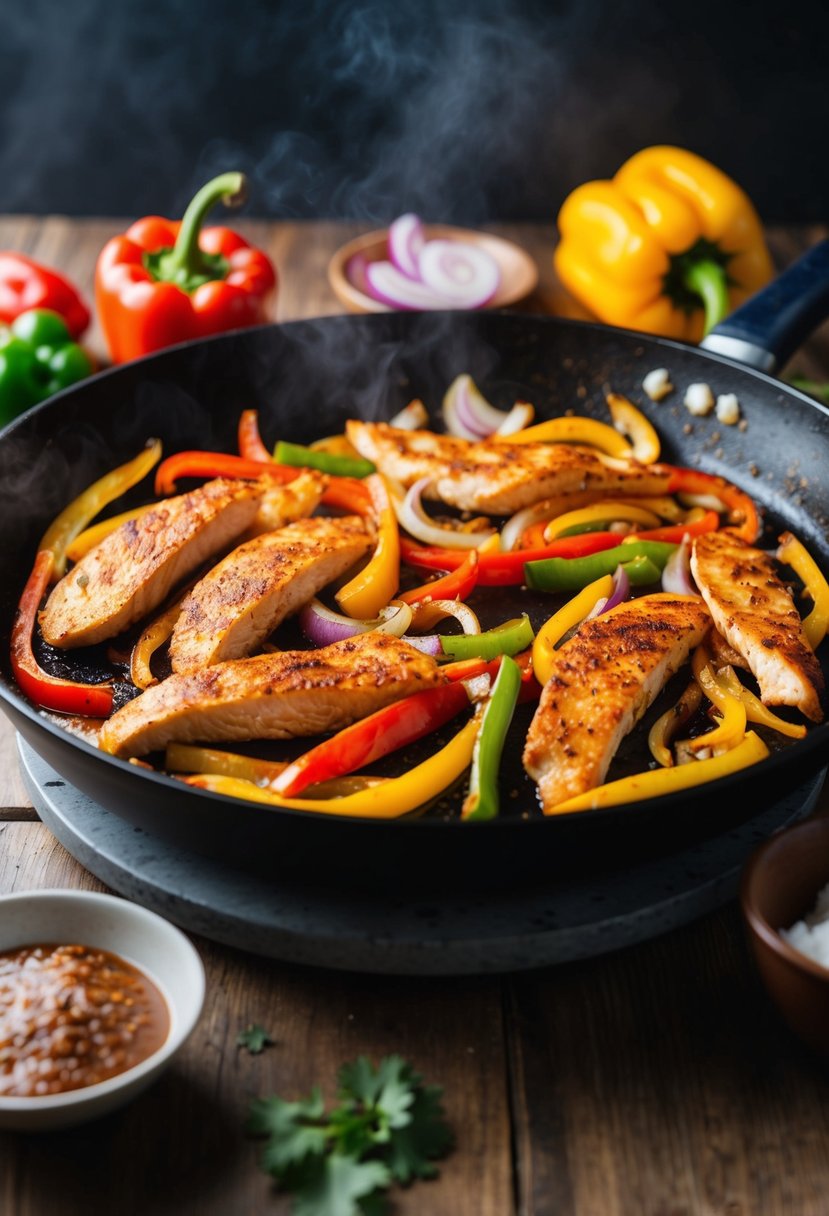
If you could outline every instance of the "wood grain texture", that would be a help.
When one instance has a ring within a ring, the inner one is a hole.
[[[0,1133],[0,1211],[5,1216],[85,1216],[112,1211],[124,1216],[286,1216],[290,1206],[284,1197],[273,1197],[269,1179],[257,1169],[258,1145],[243,1134],[249,1100],[274,1093],[297,1098],[318,1084],[333,1098],[338,1067],[362,1053],[374,1059],[399,1051],[432,1083],[445,1086],[447,1114],[458,1138],[456,1150],[442,1166],[440,1179],[395,1194],[396,1216],[510,1216],[513,1210],[509,1122],[500,982],[491,980],[428,981],[354,976],[278,964],[195,939],[207,971],[208,999],[203,1017],[180,1058],[159,1083],[129,1107],[85,1128],[38,1137]],[[105,890],[68,855],[42,824],[0,824],[0,889],[2,893],[55,886]],[[275,1045],[256,1057],[235,1046],[238,1032],[255,1021],[267,1027]]]

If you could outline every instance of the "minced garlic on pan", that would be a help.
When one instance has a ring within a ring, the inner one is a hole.
[[[733,425],[737,424],[740,418],[740,408],[738,399],[736,395],[731,393],[718,396],[716,402],[716,416],[719,421],[726,425]]]
[[[798,922],[789,929],[780,930],[781,937],[797,950],[829,970],[829,883],[819,892],[814,910],[805,919]]]
[[[709,385],[705,383],[694,383],[689,386],[684,397],[684,404],[690,413],[695,416],[704,416],[710,413],[714,406],[714,397]]]
[[[667,368],[656,368],[647,374],[642,383],[642,388],[651,400],[659,402],[672,391],[674,386],[670,381],[670,376]]]

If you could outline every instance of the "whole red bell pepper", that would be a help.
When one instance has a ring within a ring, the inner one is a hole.
[[[230,229],[221,227],[201,228],[208,211],[220,200],[231,207],[244,201],[246,181],[241,173],[226,173],[210,181],[193,198],[180,223],[153,216],[136,221],[125,234],[111,239],[100,253],[96,270],[96,300],[99,316],[112,359],[118,364],[177,343],[269,321],[277,281],[276,272],[268,257]]]
[[[90,320],[89,310],[78,292],[66,278],[17,252],[3,251],[0,255],[0,322],[10,324],[20,315],[33,309],[49,309],[62,317],[72,338],[76,340],[86,329]]]

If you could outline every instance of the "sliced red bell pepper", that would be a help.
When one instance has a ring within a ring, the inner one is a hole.
[[[156,495],[165,496],[173,494],[178,480],[186,477],[199,478],[227,477],[231,478],[256,479],[265,476],[282,483],[293,481],[301,474],[302,470],[277,464],[272,461],[266,462],[218,452],[191,450],[177,453],[165,459],[156,471],[155,489]]]
[[[617,546],[621,540],[617,532],[598,532],[557,539],[541,549],[519,550],[506,553],[479,553],[478,572],[478,586],[521,585],[524,581],[524,567],[527,562],[553,557],[583,557]],[[454,571],[464,562],[466,555],[463,551],[423,546],[401,535],[401,557],[408,564],[431,569]]]
[[[453,571],[428,583],[419,586],[396,597],[409,605],[419,605],[423,603],[438,600],[455,600],[465,601],[478,582],[479,554],[475,549],[469,551],[464,561]]]
[[[694,469],[664,465],[661,468],[669,472],[668,493],[711,494],[719,499],[729,508],[731,529],[749,544],[754,544],[761,532],[761,525],[757,508],[750,496],[731,483],[720,477]]]
[[[258,411],[251,409],[242,411],[238,426],[238,445],[240,458],[266,463],[273,463],[272,456],[262,441],[258,424]]]
[[[676,544],[681,544],[685,535],[693,537],[717,530],[720,522],[716,511],[707,511],[703,516],[689,524],[683,524],[669,525],[649,530],[638,531],[630,534],[629,539],[634,542],[643,541],[655,541]]]
[[[441,666],[441,673],[452,682],[466,681],[485,674],[489,675],[491,679],[495,678],[500,668],[502,656],[488,661],[480,658],[462,660]],[[519,666],[522,673],[522,683],[519,699],[520,703],[539,699],[542,690],[541,686],[535,677],[532,662],[532,649],[528,650],[512,657]]]
[[[324,505],[333,507],[364,516],[373,514],[373,506],[370,493],[363,481],[348,477],[335,476],[330,478],[321,500]]]
[[[421,738],[439,728],[471,703],[463,683],[453,682],[415,694],[395,703],[346,728],[291,763],[273,780],[272,789],[285,796],[295,796],[311,785],[353,772]]]
[[[530,549],[545,547],[545,533],[550,520],[542,520],[528,526],[521,535],[519,542],[519,549]]]
[[[105,718],[113,711],[113,696],[111,687],[107,684],[95,685],[81,684],[51,676],[39,666],[33,652],[32,639],[37,612],[51,576],[55,553],[45,548],[37,553],[34,566],[21,597],[12,629],[11,642],[11,663],[14,676],[20,688],[29,699],[41,707],[63,713]]]

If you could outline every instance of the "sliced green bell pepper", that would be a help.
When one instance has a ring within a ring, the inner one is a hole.
[[[4,425],[20,414],[62,389],[88,376],[93,370],[91,360],[80,346],[73,341],[62,317],[48,309],[32,309],[19,315],[10,326],[0,328],[0,425]]]
[[[500,655],[514,655],[528,648],[533,642],[534,634],[528,615],[524,614],[519,618],[515,618],[481,634],[441,636],[441,645],[443,654],[455,660],[463,660],[475,658],[490,660]]]
[[[647,567],[641,564],[638,568],[634,564],[637,559],[645,559],[660,571],[664,568],[669,556],[678,547],[673,544],[651,541],[640,541],[620,545],[583,558],[553,558],[526,563],[524,568],[526,585],[532,589],[553,592],[572,590],[579,590],[606,574],[612,574],[618,565],[623,564],[639,583],[655,581]]]
[[[521,669],[511,657],[504,657],[483,714],[473,752],[469,792],[462,809],[462,818],[469,820],[490,820],[498,814],[500,804],[498,782],[499,768],[507,731],[511,722],[521,686]]]
[[[321,472],[343,477],[365,478],[376,471],[376,466],[370,461],[359,456],[350,456],[327,452],[279,440],[274,451],[274,459],[280,464],[298,467],[313,468]]]

